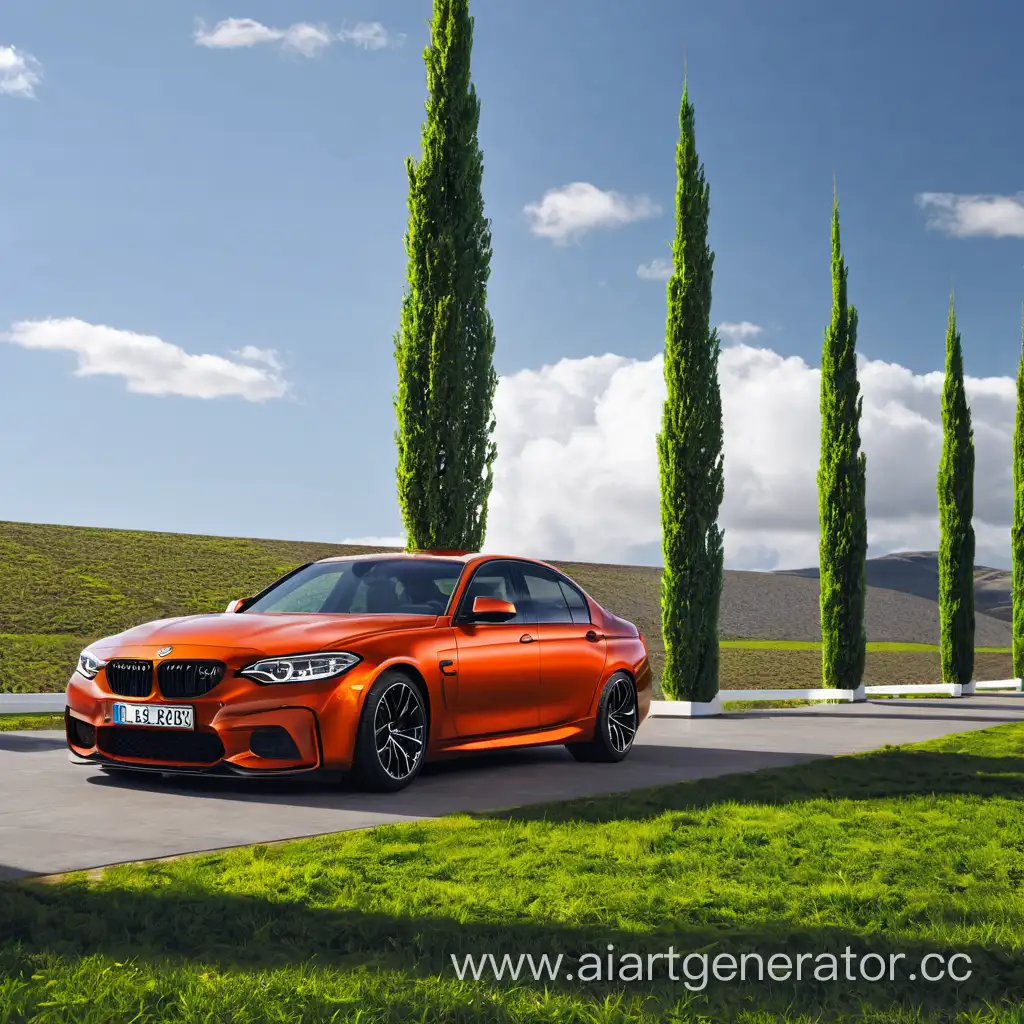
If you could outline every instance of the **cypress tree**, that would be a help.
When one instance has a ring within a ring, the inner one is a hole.
[[[1016,395],[1017,399],[1015,425],[1013,437],[1013,464],[1014,507],[1011,540],[1012,572],[1012,649],[1013,677],[1024,678],[1024,308],[1022,308],[1022,345],[1016,380]]]
[[[865,614],[867,533],[866,500],[866,457],[860,450],[859,426],[862,408],[856,360],[857,311],[847,300],[847,269],[841,252],[838,201],[834,194],[831,243],[832,316],[824,337],[820,389],[821,431],[820,462],[817,476],[820,530],[820,604],[823,686],[856,689],[862,682],[866,654]]]
[[[965,391],[961,339],[957,326],[953,299],[951,295],[947,323],[945,373],[942,398],[943,444],[937,479],[940,538],[938,557],[941,669],[943,682],[967,684],[973,673],[975,620],[974,597],[974,568],[975,538],[972,524],[973,508],[974,446],[970,412]]]
[[[662,687],[669,698],[701,702],[710,701],[718,691],[718,618],[723,579],[723,535],[717,521],[724,490],[722,409],[717,370],[720,345],[717,332],[710,327],[713,254],[708,245],[709,190],[695,147],[694,111],[684,84],[677,149],[676,233],[673,248],[673,273],[667,284],[667,318],[664,370],[667,393],[658,445],[664,566],[661,583],[661,609],[665,654]]]
[[[485,304],[491,253],[490,225],[484,214],[482,191],[483,158],[478,143],[479,102],[470,75],[473,26],[468,0],[434,0],[430,41],[424,52],[428,94],[420,160],[407,159],[409,224],[406,236],[407,284],[394,348],[399,380],[395,403],[397,419],[397,488],[409,549],[478,550],[483,544],[495,454],[493,404],[497,378],[493,366],[494,328]]]

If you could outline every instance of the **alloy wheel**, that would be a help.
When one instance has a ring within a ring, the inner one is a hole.
[[[607,707],[608,738],[611,745],[618,754],[623,754],[630,748],[637,729],[637,705],[635,692],[630,679],[621,676],[614,681]]]
[[[377,756],[381,767],[392,779],[401,780],[408,778],[415,772],[423,755],[425,732],[425,718],[422,703],[412,684],[404,681],[396,681],[385,690],[377,704],[374,719],[374,739]]]

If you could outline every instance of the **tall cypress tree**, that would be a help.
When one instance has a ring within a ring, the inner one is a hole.
[[[493,400],[497,380],[493,365],[494,329],[485,301],[491,254],[490,224],[485,217],[481,187],[483,164],[477,136],[480,106],[470,75],[473,26],[468,0],[434,0],[430,43],[424,51],[428,91],[420,161],[407,160],[409,225],[406,237],[407,284],[395,346],[399,388],[395,397],[398,495],[410,549],[479,549],[483,542],[495,454]]]
[[[708,245],[709,190],[695,147],[694,111],[684,84],[677,149],[676,233],[673,248],[673,272],[667,286],[668,305],[664,365],[667,394],[657,446],[659,460],[664,566],[661,585],[661,609],[665,654],[662,687],[669,698],[703,702],[710,701],[718,691],[718,618],[723,579],[723,535],[717,521],[724,490],[722,410],[717,368],[720,345],[717,333],[710,325],[713,254]]]
[[[862,681],[866,654],[865,612],[867,533],[866,500],[866,457],[860,450],[859,426],[862,408],[856,360],[857,311],[847,300],[847,271],[841,251],[838,201],[834,194],[832,218],[832,317],[824,338],[821,373],[821,440],[819,469],[817,476],[820,530],[820,604],[823,686],[856,689]]]
[[[1013,677],[1024,678],[1024,308],[1022,308],[1022,344],[1016,379],[1016,395],[1017,399],[1015,425],[1013,437],[1013,470],[1014,508],[1011,541],[1012,571],[1012,649]]]
[[[961,339],[957,326],[953,298],[951,294],[947,323],[945,373],[942,397],[943,444],[937,480],[940,538],[938,557],[941,667],[943,682],[967,684],[973,673],[975,628],[974,579],[975,537],[973,527],[973,485],[975,458],[971,417],[965,390]]]

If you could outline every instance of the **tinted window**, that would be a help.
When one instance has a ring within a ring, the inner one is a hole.
[[[530,604],[531,620],[539,622],[562,622],[566,623],[574,621],[559,581],[555,575],[540,568],[522,566],[521,569]]]
[[[577,589],[561,579],[559,583],[564,597],[569,607],[573,623],[590,623],[591,619],[588,605],[585,599]]]
[[[449,596],[464,568],[463,562],[435,559],[406,559],[383,558],[315,563],[279,583],[247,608],[245,612],[278,613],[388,614],[418,614],[436,616],[446,613]]]
[[[481,566],[474,574],[460,603],[459,618],[466,619],[471,617],[473,601],[478,597],[490,597],[516,604],[520,604],[511,572],[511,564],[507,562],[488,562]],[[522,609],[517,607],[517,617],[507,620],[510,624],[524,621]]]

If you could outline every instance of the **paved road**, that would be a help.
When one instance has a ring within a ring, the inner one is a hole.
[[[912,742],[1024,719],[1024,697],[975,696],[967,700],[877,700],[855,705],[822,705],[810,708],[733,714],[711,719],[651,719],[643,725],[630,758],[618,765],[577,765],[562,748],[546,748],[430,766],[409,790],[388,796],[352,792],[336,780],[226,780],[143,776],[124,783],[94,769],[69,765],[62,732],[0,733],[0,879],[53,873],[242,844],[271,841],[464,811],[481,811],[563,798],[592,795],[801,762],[818,757],[870,750],[888,743]]]

